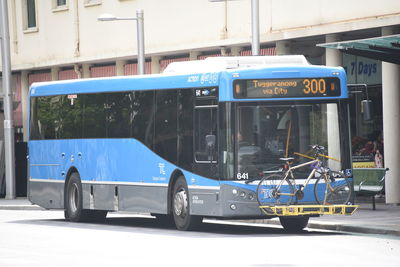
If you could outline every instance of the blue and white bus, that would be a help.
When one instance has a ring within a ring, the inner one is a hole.
[[[257,185],[263,174],[279,167],[279,158],[289,156],[296,152],[306,152],[313,143],[326,146],[330,156],[340,160],[329,162],[331,169],[342,170],[351,169],[347,82],[343,68],[310,65],[303,56],[272,56],[267,57],[225,57],[170,64],[163,74],[36,83],[31,86],[29,96],[29,179],[28,194],[30,201],[47,209],[61,209],[65,211],[65,219],[72,221],[87,221],[104,219],[109,211],[126,211],[152,214],[158,218],[171,219],[179,230],[193,229],[205,218],[237,219],[250,218],[271,218],[260,210],[255,194]],[[308,216],[281,217],[284,227],[304,228],[308,221]],[[311,189],[305,191],[305,196],[298,204],[316,203]]]

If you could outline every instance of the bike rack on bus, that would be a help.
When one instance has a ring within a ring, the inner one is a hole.
[[[287,216],[312,215],[351,215],[358,209],[359,205],[289,205],[287,206],[260,206],[260,208],[266,215]],[[267,208],[268,212],[265,211]]]

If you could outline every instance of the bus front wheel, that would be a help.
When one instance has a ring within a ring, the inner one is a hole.
[[[307,225],[309,220],[309,217],[307,216],[292,216],[290,217],[279,217],[281,225],[282,225],[287,232],[299,232],[303,230]]]
[[[173,187],[172,204],[172,211],[175,224],[178,230],[187,231],[192,230],[199,226],[202,221],[202,217],[193,215],[190,214],[190,205],[188,187],[185,178],[181,175],[177,180]]]

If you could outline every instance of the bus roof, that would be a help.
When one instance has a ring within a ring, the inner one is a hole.
[[[210,57],[203,60],[199,60],[180,62],[174,62],[169,64],[163,73],[170,74],[187,74],[201,72],[218,72],[226,70],[239,69],[257,67],[289,66],[298,65],[310,65],[309,63],[303,55],[287,55],[283,56],[256,56],[234,57]]]
[[[171,63],[162,74],[109,77],[45,82],[32,84],[29,95],[33,97],[38,96],[72,94],[123,91],[188,88],[211,87],[229,84],[235,79],[257,79],[301,77],[327,77],[332,76],[332,73],[340,73],[343,82],[342,87],[346,87],[346,77],[343,68],[316,66],[310,65],[303,55],[292,55],[290,56],[263,56],[241,57],[214,57],[196,61],[182,62]],[[231,92],[220,92],[220,100],[225,101],[233,100],[233,96]],[[347,89],[346,92],[342,97],[347,97]]]

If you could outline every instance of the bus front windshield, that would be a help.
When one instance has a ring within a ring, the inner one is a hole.
[[[334,103],[328,103],[306,104],[301,103],[294,105],[243,104],[237,107],[236,148],[236,179],[256,179],[261,176],[280,168],[284,164],[279,158],[290,157],[295,157],[295,163],[304,162],[310,159],[299,156],[298,153],[312,155],[311,146],[317,144],[326,147],[326,154],[338,160],[329,160],[327,165],[334,170],[342,170],[341,160],[340,123],[338,104]],[[305,167],[303,172],[309,172],[309,167]]]

